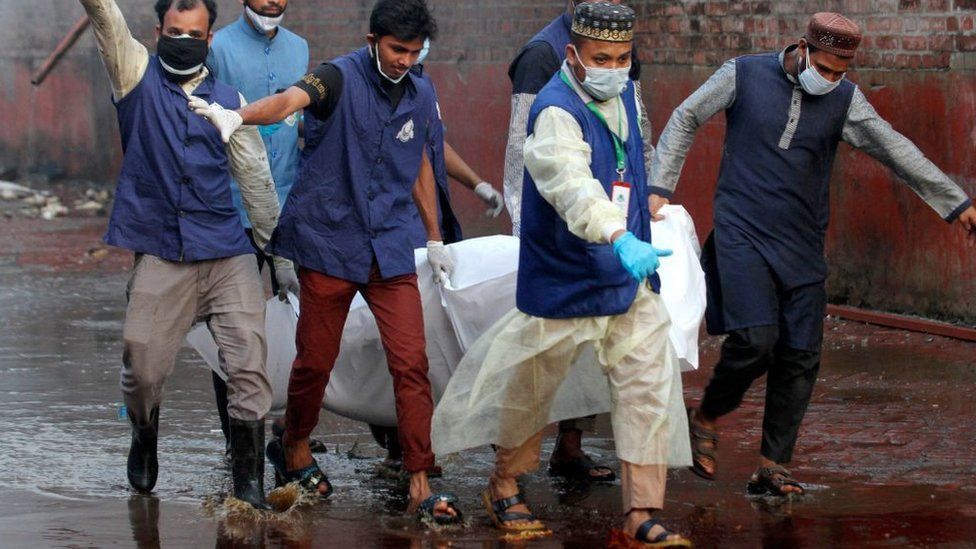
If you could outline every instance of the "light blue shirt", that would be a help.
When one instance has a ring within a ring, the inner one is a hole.
[[[264,34],[254,29],[242,15],[239,19],[216,32],[207,64],[216,78],[240,91],[248,102],[253,102],[288,88],[303,77],[307,71],[309,62],[309,50],[306,40],[281,26],[273,39]],[[289,192],[297,177],[300,154],[298,147],[299,113],[294,113],[280,123],[259,128],[265,145],[280,204],[283,208]],[[232,189],[234,203],[246,227],[251,227],[242,206],[239,190],[235,182]]]

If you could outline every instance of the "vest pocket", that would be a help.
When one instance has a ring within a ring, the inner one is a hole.
[[[303,212],[310,222],[332,226],[339,224],[345,221],[352,211],[352,203],[335,188],[340,184],[335,178],[316,185],[299,196],[289,197],[289,200],[297,198],[295,209]]]
[[[625,279],[629,276],[613,252],[612,246],[608,244],[595,244],[587,243],[586,248],[587,259],[593,278],[606,285],[615,285],[619,283],[619,279]]]

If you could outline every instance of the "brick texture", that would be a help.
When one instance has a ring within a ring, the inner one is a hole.
[[[639,15],[638,44],[646,62],[665,65],[713,66],[736,55],[778,48],[801,36],[810,14],[819,11],[840,11],[860,24],[865,38],[855,64],[863,69],[949,70],[952,52],[976,51],[976,31],[973,24],[976,0],[812,0],[780,1],[706,0],[664,1],[646,0],[629,2]],[[507,63],[524,40],[548,22],[564,3],[558,0],[538,1],[499,1],[495,2],[430,0],[443,30],[432,60],[465,63]],[[371,0],[294,2],[289,15],[291,26],[309,38],[314,50],[327,58],[361,44]]]
[[[849,77],[858,84],[879,112],[970,194],[976,194],[976,46],[976,0],[793,0],[787,1],[637,0],[629,2],[639,13],[638,47],[646,64],[642,79],[656,139],[674,108],[726,60],[741,54],[775,50],[798,40],[812,12],[842,11],[861,25],[865,39]],[[834,302],[976,323],[976,257],[964,245],[963,231],[950,229],[891,172],[862,153],[843,145],[838,151],[833,180],[827,254],[833,269],[827,287]],[[121,151],[109,86],[90,35],[82,38],[39,90],[29,86],[30,76],[83,11],[75,0],[0,1],[6,15],[0,25],[0,178],[32,171],[109,181],[117,175]],[[566,8],[564,0],[431,0],[442,34],[433,47],[428,68],[436,83],[450,143],[483,178],[501,187],[511,88],[506,74],[509,61],[527,39]],[[313,64],[362,46],[373,0],[291,0],[285,25],[309,39]],[[703,238],[711,228],[712,198],[723,146],[724,119],[719,115],[699,131],[674,198],[690,211]],[[470,192],[454,186],[452,198],[468,236],[508,231],[507,219],[485,220],[481,203]],[[155,22],[150,0],[118,0],[137,38],[151,46]],[[219,28],[240,15],[240,4],[236,0],[220,0]]]

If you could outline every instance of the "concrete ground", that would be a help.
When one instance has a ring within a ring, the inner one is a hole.
[[[132,496],[125,483],[124,464],[128,443],[128,424],[117,417],[124,284],[132,255],[100,245],[105,217],[68,217],[48,221],[15,215],[0,220],[0,441],[0,547],[490,547],[508,545],[491,526],[477,499],[491,465],[491,454],[484,449],[441,459],[446,475],[433,486],[458,493],[469,518],[467,528],[431,533],[401,515],[406,502],[399,484],[375,477],[380,454],[364,425],[324,413],[316,436],[325,441],[330,453],[317,458],[336,484],[337,493],[325,504],[298,507],[284,515],[259,521],[226,517],[219,502],[231,483],[221,461],[223,443],[212,399],[209,374],[191,351],[184,351],[167,388],[161,423],[161,474],[155,497]],[[664,520],[702,547],[976,547],[976,429],[976,344],[828,319],[824,361],[816,393],[802,430],[792,470],[810,488],[807,498],[791,502],[746,498],[743,488],[757,461],[764,385],[757,383],[741,408],[721,422],[719,471],[715,482],[704,481],[687,471],[671,471]],[[554,535],[526,544],[532,547],[599,547],[619,518],[619,484],[584,486],[551,480],[542,469],[524,480],[527,495]],[[698,402],[721,340],[706,337],[702,344],[702,370],[684,376],[687,401]],[[602,417],[596,433],[586,438],[587,450],[615,466],[608,422]],[[546,456],[554,439],[546,440]]]

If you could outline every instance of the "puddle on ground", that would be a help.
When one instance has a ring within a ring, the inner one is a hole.
[[[456,492],[468,526],[430,529],[404,514],[407,502],[403,483],[375,475],[382,452],[374,445],[365,425],[324,413],[316,436],[325,441],[329,452],[316,456],[337,490],[327,502],[305,501],[286,489],[276,496],[281,513],[257,513],[223,501],[230,487],[208,371],[190,351],[182,352],[161,406],[160,478],[153,497],[133,495],[126,485],[124,466],[129,440],[129,425],[118,418],[124,274],[37,274],[27,277],[0,272],[0,455],[0,533],[4,547],[71,546],[214,547],[481,547],[512,546],[581,548],[602,546],[620,519],[620,483],[588,485],[550,479],[543,468],[523,479],[522,487],[533,509],[553,532],[551,536],[529,541],[512,541],[491,527],[479,497],[494,461],[487,448],[440,458],[445,478],[432,480],[434,490]],[[821,379],[804,426],[792,471],[811,488],[807,496],[790,501],[746,498],[744,484],[756,466],[763,383],[750,392],[742,408],[721,422],[718,479],[709,483],[686,471],[671,471],[664,522],[702,547],[971,547],[976,539],[976,469],[972,403],[976,397],[975,346],[943,344],[944,340],[900,345],[891,334],[831,320]],[[601,416],[596,433],[586,437],[587,448],[596,460],[614,464],[609,423]],[[709,372],[699,371],[685,376],[688,401],[697,402]],[[717,341],[703,341],[703,366],[707,371],[717,358]],[[547,457],[554,441],[549,436],[543,451]],[[269,465],[265,485],[273,486]]]

